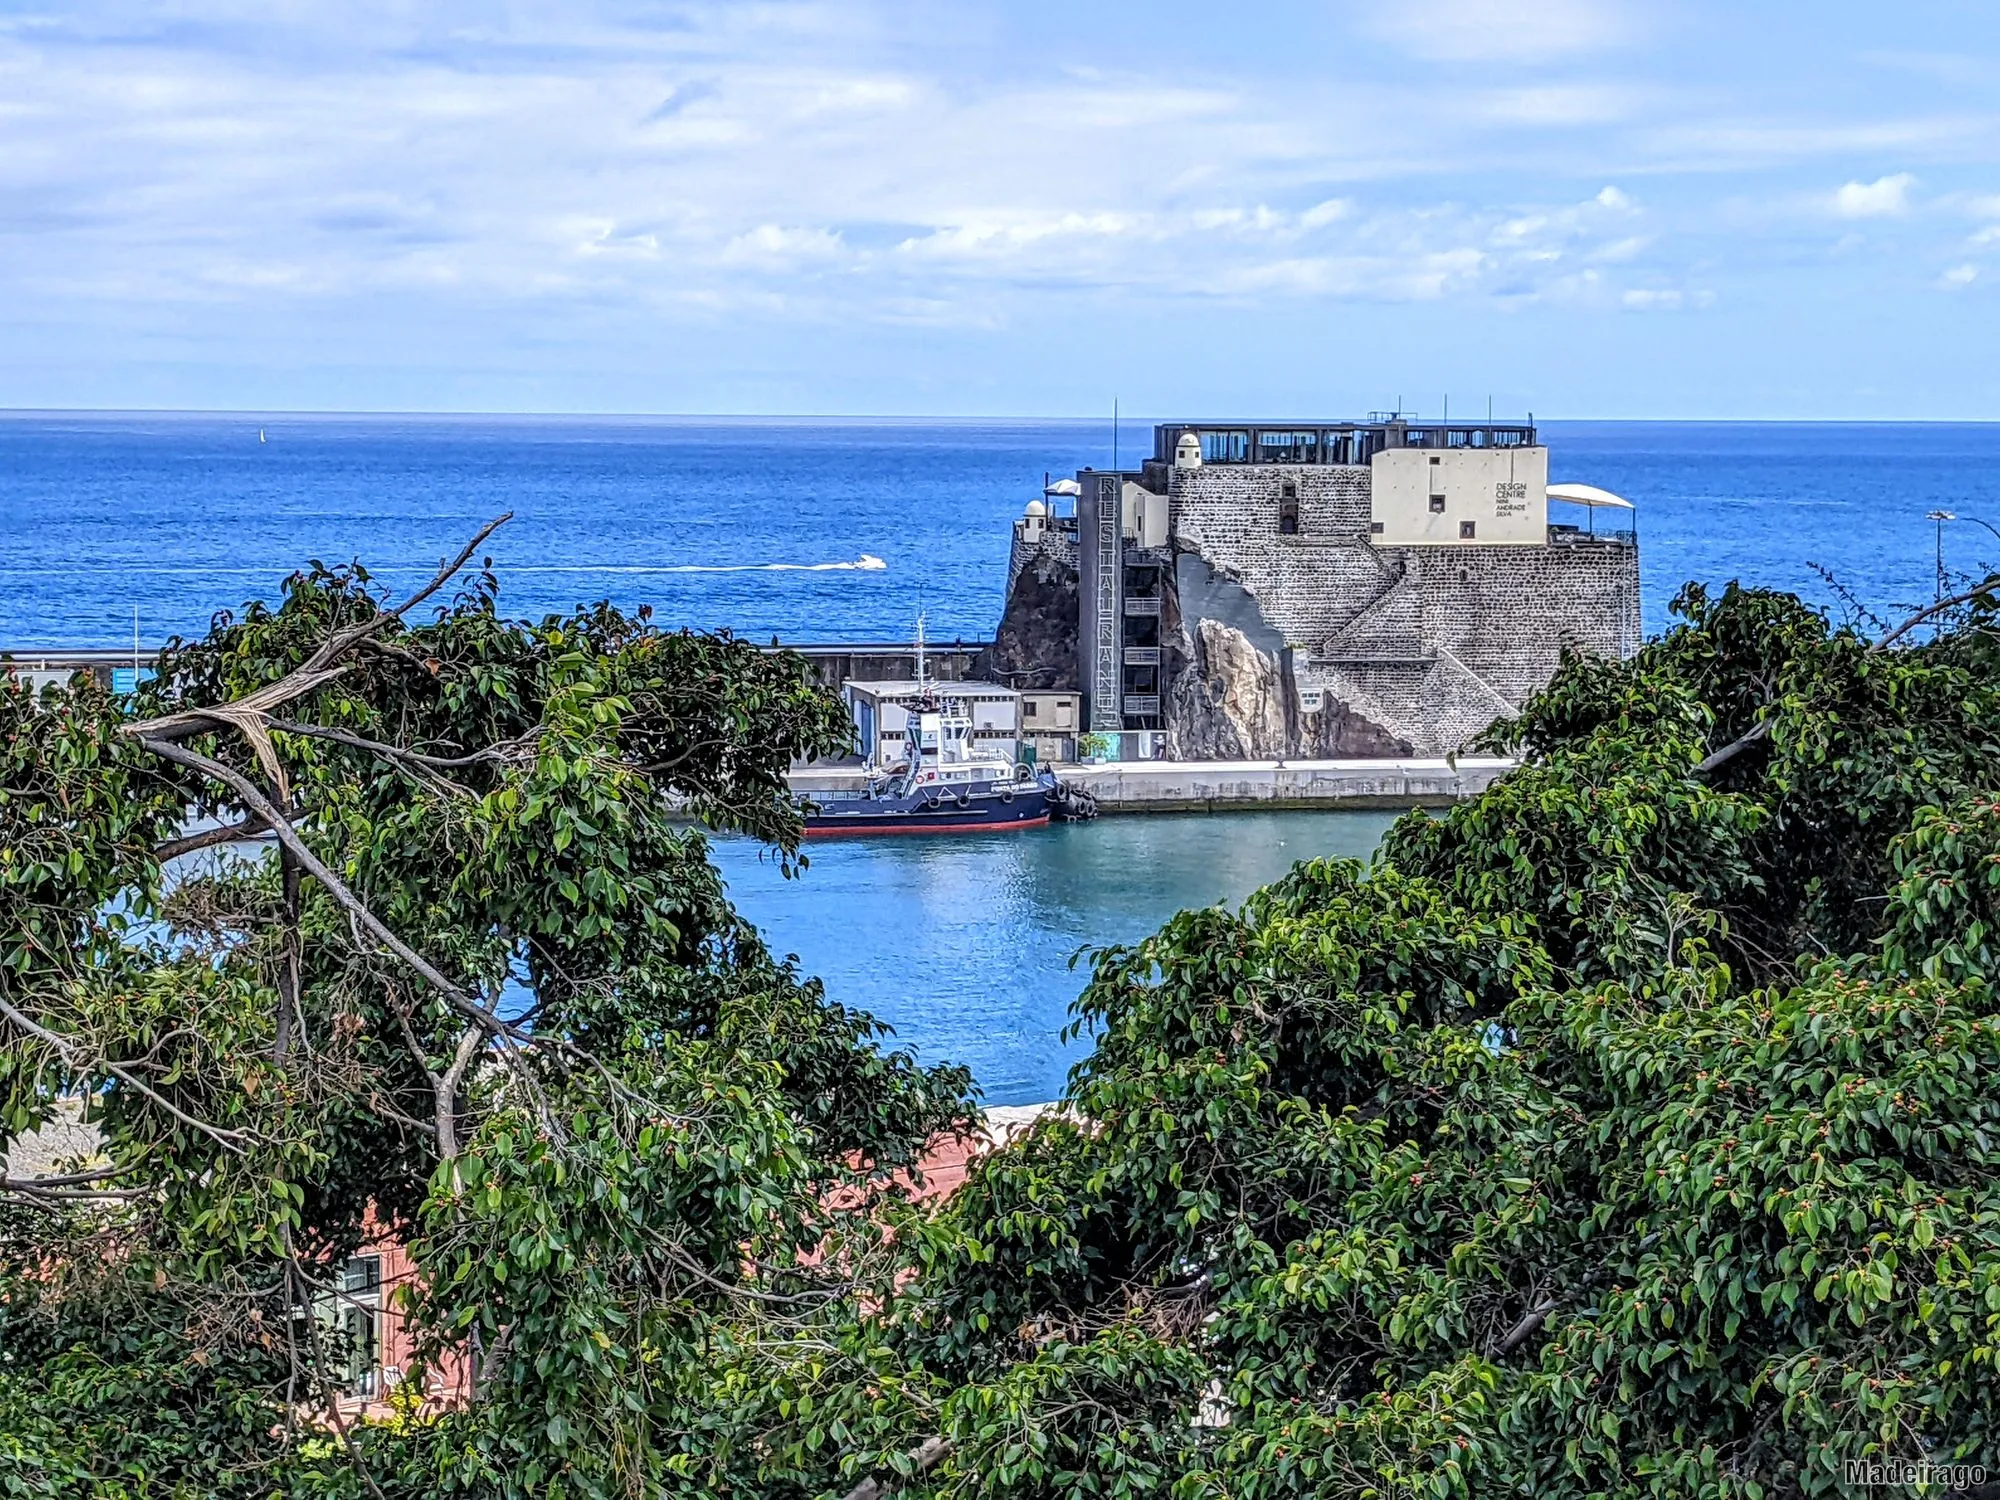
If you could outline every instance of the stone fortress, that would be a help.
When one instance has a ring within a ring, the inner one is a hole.
[[[1006,609],[981,673],[1024,690],[1081,691],[1087,728],[1121,735],[1124,754],[1214,760],[1442,755],[1451,753],[1548,682],[1564,648],[1626,657],[1640,645],[1638,553],[1629,504],[1597,488],[1548,484],[1548,454],[1531,423],[1443,423],[1396,415],[1343,423],[1174,422],[1155,427],[1153,453],[1136,471],[1083,471],[1032,503],[1014,528]],[[1550,522],[1550,501],[1567,502],[1574,521]]]

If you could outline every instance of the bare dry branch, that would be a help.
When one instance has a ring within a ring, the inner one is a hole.
[[[437,990],[450,1005],[493,1034],[528,1043],[532,1039],[490,1013],[395,934],[315,854],[279,810],[250,779],[225,764],[169,741],[142,738],[139,743],[151,753],[230,787],[240,805],[264,819],[278,839],[358,926],[365,929]]]
[[[491,746],[459,757],[442,757],[414,751],[335,728],[269,718],[266,723],[270,729],[299,736],[323,739],[379,755],[388,759],[415,763],[431,769],[454,769],[506,758],[515,747],[515,743]]]
[[[1938,601],[1914,614],[1888,634],[1876,640],[1869,648],[1870,653],[1883,651],[1915,627],[1944,612],[2000,590],[2000,574],[1991,574],[1974,588]]]
[[[155,846],[152,854],[161,863],[201,850],[246,840],[268,831],[268,826],[260,817],[250,816],[233,823],[171,839]]]
[[[41,1026],[0,996],[0,1012],[18,1028],[48,1045],[72,1067],[83,1073],[99,1067],[122,1081],[184,1124],[205,1134],[230,1151],[241,1154],[244,1142],[252,1138],[249,1132],[215,1126],[185,1112],[121,1065],[105,1059],[81,1058],[73,1041]]]
[[[271,711],[325,683],[345,670],[339,659],[358,644],[388,626],[443,587],[471,558],[488,537],[513,516],[509,511],[485,525],[456,557],[443,564],[431,581],[397,607],[378,611],[368,619],[333,632],[301,666],[276,681],[227,704],[181,710],[173,714],[124,726],[124,732],[142,740],[175,741],[221,724],[232,724],[242,730],[274,784],[283,790],[284,778],[264,731],[264,721]]]

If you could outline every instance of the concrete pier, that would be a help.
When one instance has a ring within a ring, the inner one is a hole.
[[[1454,763],[1443,758],[1258,761],[1134,761],[1103,764],[1060,765],[1051,768],[1066,782],[1093,793],[1103,814],[1231,811],[1258,808],[1363,810],[1445,806],[1478,794],[1517,763],[1505,758],[1461,757]],[[790,775],[794,790],[807,795],[859,791],[864,783],[857,767],[846,766],[800,768]]]
[[[1298,809],[1398,809],[1447,805],[1476,795],[1517,764],[1509,759],[1460,757],[1455,764],[1443,758],[1260,761],[1141,761],[1061,767],[1060,778],[1093,794],[1103,814],[1154,812],[1217,812],[1259,807]]]

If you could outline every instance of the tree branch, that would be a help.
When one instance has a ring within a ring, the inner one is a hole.
[[[469,561],[482,543],[513,515],[509,511],[485,525],[455,558],[445,563],[431,581],[401,604],[389,610],[378,609],[372,617],[334,632],[299,666],[278,680],[227,704],[186,709],[165,716],[124,726],[125,732],[143,740],[174,741],[221,723],[233,723],[244,730],[262,759],[268,747],[258,742],[262,731],[260,721],[271,710],[319,686],[346,669],[337,663],[351,648],[391,624],[436,592]]]
[[[1489,1348],[1489,1358],[1500,1359],[1513,1353],[1543,1326],[1550,1315],[1559,1305],[1559,1298],[1552,1296],[1540,1302],[1519,1320]]]
[[[951,1440],[941,1435],[931,1435],[906,1455],[913,1466],[915,1476],[921,1476],[933,1468],[953,1451],[954,1446]],[[871,1474],[849,1491],[844,1500],[877,1500],[894,1491],[885,1487],[881,1480]]]
[[[352,920],[371,933],[395,955],[439,991],[449,1004],[489,1032],[526,1043],[533,1039],[488,1012],[387,927],[309,847],[279,810],[249,778],[216,760],[166,740],[143,738],[138,742],[151,753],[230,787],[242,807],[264,819],[280,842],[325,889]]]
[[[1894,629],[1869,645],[1866,654],[1879,654],[1922,623],[1948,610],[1990,594],[2000,587],[2000,573],[1990,576],[1974,588],[1938,601],[1914,614]],[[1734,741],[1704,758],[1691,773],[1697,777],[1709,775],[1770,735],[1773,721],[1765,719],[1759,721]]]
[[[171,839],[155,846],[152,852],[156,860],[163,864],[186,854],[243,840],[268,830],[268,825],[261,817],[250,816],[233,823]]]
[[[1561,1303],[1561,1297],[1553,1295],[1542,1300],[1519,1320],[1489,1348],[1488,1358],[1501,1359],[1514,1352],[1540,1329]],[[1572,1289],[1577,1295],[1592,1288],[1609,1271],[1609,1262],[1600,1264]],[[1632,1253],[1635,1259],[1657,1245],[1663,1236],[1663,1231],[1654,1231],[1641,1240]]]
[[[1939,601],[1917,612],[1888,634],[1875,641],[1868,649],[1871,654],[1882,651],[1918,625],[1945,611],[1994,592],[2000,585],[2000,574],[1992,574],[1972,589]]]
[[[247,1132],[215,1126],[183,1111],[123,1067],[106,1059],[97,1059],[97,1066],[116,1077],[183,1123],[209,1136],[226,1149],[241,1155]],[[80,1071],[91,1071],[89,1061],[79,1061],[71,1041],[39,1025],[0,996],[0,1015],[5,1015],[15,1026],[49,1046],[72,1067]]]
[[[407,761],[432,769],[453,769],[504,758],[507,746],[495,745],[460,757],[441,757],[414,751],[335,728],[267,718],[267,726],[275,731],[331,741],[398,761]]]
[[[1736,740],[1705,757],[1693,770],[1692,774],[1697,777],[1709,775],[1750,748],[1768,737],[1772,729],[1772,720],[1760,720]]]

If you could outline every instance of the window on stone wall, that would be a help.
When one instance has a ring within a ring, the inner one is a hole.
[[[1279,534],[1290,535],[1297,534],[1299,527],[1299,510],[1298,487],[1295,481],[1285,481],[1281,486],[1279,512]]]
[[[1460,540],[1470,540],[1475,538],[1476,523],[1471,520],[1461,520],[1459,530]]]
[[[1434,494],[1429,497],[1429,509],[1432,514],[1443,514],[1446,509],[1446,496],[1442,494]]]
[[[1385,533],[1385,523],[1380,521],[1373,521],[1370,525],[1370,533],[1378,535]]]

